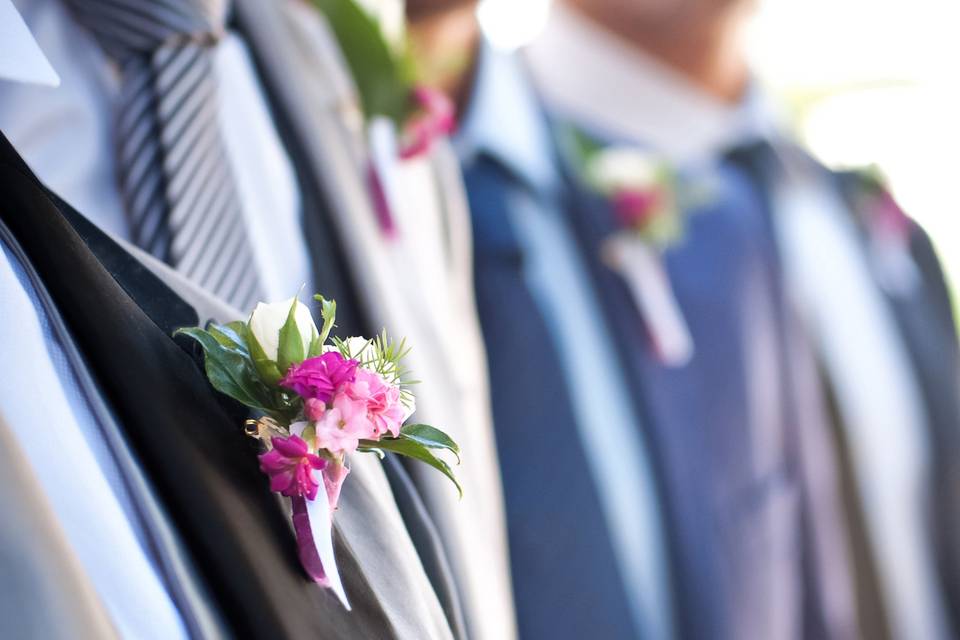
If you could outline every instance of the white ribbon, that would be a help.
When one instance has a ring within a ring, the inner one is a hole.
[[[336,595],[346,609],[351,610],[339,573],[334,553],[332,534],[333,534],[331,512],[327,495],[322,478],[320,489],[315,500],[305,500],[312,537],[317,553],[330,584],[330,588]],[[302,422],[291,425],[291,433],[301,438],[303,431],[310,423]]]
[[[684,317],[679,307],[659,253],[640,237],[630,233],[619,233],[610,238],[604,246],[604,260],[623,277],[647,326],[657,354],[664,364],[680,368],[689,362],[694,352],[694,344]]]

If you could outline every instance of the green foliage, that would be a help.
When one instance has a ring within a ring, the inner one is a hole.
[[[387,41],[377,21],[354,0],[313,0],[315,6],[325,14],[343,53],[360,97],[365,117],[369,119],[377,115],[388,116],[400,127],[410,113],[410,89],[413,74],[410,59],[404,52],[395,50]]]
[[[576,127],[569,125],[564,125],[559,127],[559,131],[561,146],[566,152],[568,156],[574,160],[578,169],[583,172],[591,157],[603,150],[603,145]]]
[[[266,384],[257,369],[255,361],[248,348],[249,344],[240,332],[249,333],[244,323],[236,322],[226,325],[211,325],[206,331],[198,327],[178,329],[173,335],[185,335],[198,342],[204,350],[205,358],[204,368],[209,381],[215,389],[248,407],[271,417],[284,424],[291,422],[301,410],[302,402],[295,394],[291,394],[273,384]]]
[[[460,462],[460,448],[452,438],[442,431],[431,426],[423,424],[412,424],[403,426],[400,433],[401,437],[417,442],[429,448],[448,450],[456,456],[458,463]]]
[[[297,325],[296,314],[299,303],[298,297],[294,297],[286,320],[279,333],[278,363],[280,372],[284,375],[292,365],[301,363],[306,356],[303,346],[304,342]]]
[[[269,358],[248,325],[244,324],[242,334],[246,342],[249,349],[249,354],[254,366],[262,381],[268,385],[273,386],[277,384],[283,376],[276,362]]]
[[[318,337],[313,341],[319,345],[315,354],[313,343],[310,350],[311,355],[319,355],[322,351],[322,347],[326,342],[333,327],[335,327],[336,309],[336,300],[326,300],[321,294],[315,294],[314,299],[321,303],[321,316],[323,321],[322,328]]]
[[[174,335],[185,335],[197,341],[205,352],[205,371],[212,386],[220,392],[251,408],[268,413],[272,412],[273,398],[270,389],[261,382],[249,356],[244,350],[227,346],[223,340],[228,334],[218,327],[215,335],[198,327],[177,329]]]
[[[362,440],[358,450],[364,452],[372,452],[380,454],[384,451],[388,451],[424,462],[444,474],[456,486],[459,496],[463,496],[462,488],[451,468],[446,462],[433,454],[431,449],[448,449],[452,450],[448,444],[441,444],[441,440],[425,439],[432,444],[426,444],[405,434],[402,430],[401,436],[397,438],[385,438],[378,441],[368,440]],[[443,438],[456,449],[456,444],[444,434]],[[421,428],[426,425],[414,425]],[[439,430],[432,430],[442,434]]]

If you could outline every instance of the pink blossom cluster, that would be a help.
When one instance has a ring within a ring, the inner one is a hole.
[[[664,197],[657,188],[648,189],[624,188],[613,193],[612,203],[619,222],[623,227],[641,229],[649,223],[655,215]]]
[[[336,455],[355,451],[362,439],[377,440],[387,434],[397,438],[403,422],[409,415],[408,409],[403,405],[399,386],[388,382],[379,374],[361,366],[357,360],[346,358],[338,352],[331,351],[291,366],[280,385],[297,393],[304,399],[304,412],[306,420],[314,425],[317,449],[326,449]]]
[[[357,360],[346,358],[337,351],[330,351],[291,366],[279,385],[295,392],[304,399],[304,421],[291,425],[293,434],[287,437],[277,436],[271,439],[272,449],[259,457],[261,470],[270,477],[271,489],[289,497],[303,497],[313,501],[320,487],[313,471],[320,471],[331,507],[335,510],[343,480],[348,472],[341,455],[357,450],[360,440],[378,440],[386,434],[397,437],[410,411],[403,405],[399,386],[388,382],[376,372],[363,368]],[[299,435],[309,424],[315,428],[316,450],[328,450],[336,459],[327,461],[312,453],[306,441]]]

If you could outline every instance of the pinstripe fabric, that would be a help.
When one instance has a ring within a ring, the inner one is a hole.
[[[259,297],[260,289],[236,188],[218,126],[216,82],[213,73],[210,46],[223,30],[228,0],[67,0],[78,21],[91,31],[103,49],[120,67],[122,78],[121,98],[116,125],[119,176],[133,241],[149,253],[165,261],[199,285],[240,309],[249,309]]]

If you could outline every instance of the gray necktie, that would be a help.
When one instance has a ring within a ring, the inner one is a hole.
[[[120,184],[135,244],[165,261],[199,285],[241,309],[250,309],[259,297],[260,288],[238,194],[217,120],[218,104],[211,46],[223,32],[228,0],[67,0],[78,21],[90,30],[103,49],[120,67],[122,78],[121,99],[115,127]]]

